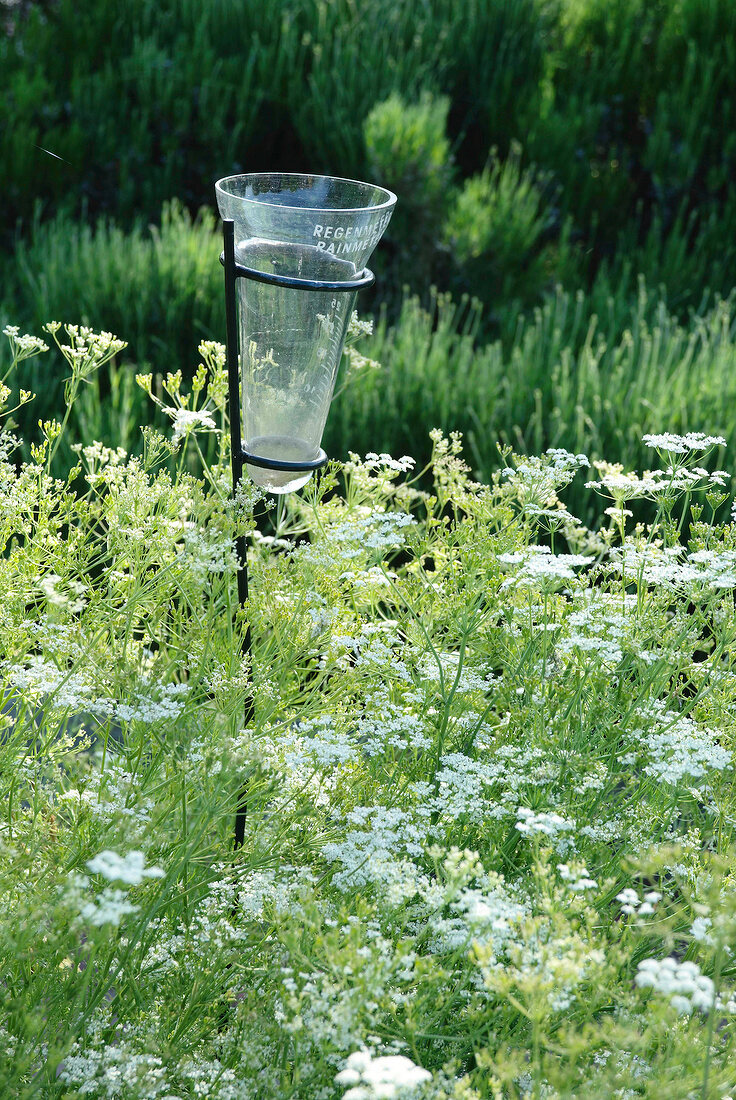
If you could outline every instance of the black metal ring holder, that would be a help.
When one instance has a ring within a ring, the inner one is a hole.
[[[223,219],[224,250],[220,257],[225,276],[226,330],[226,361],[228,377],[232,474],[234,495],[243,476],[244,464],[280,471],[297,472],[313,471],[324,466],[329,458],[321,447],[316,458],[308,462],[293,462],[254,455],[243,447],[242,438],[236,290],[236,279],[243,278],[295,290],[311,291],[352,292],[371,286],[375,280],[373,273],[367,268],[348,281],[340,282],[313,280],[266,273],[237,263],[235,257],[234,220]],[[247,545],[244,533],[236,538],[238,600],[242,609],[248,598]],[[236,814],[234,842],[235,849],[243,845],[247,807],[245,790],[240,797]],[[249,725],[253,718],[254,702],[252,692],[246,697],[244,724]],[[243,657],[251,657],[251,634],[248,622],[242,644]]]

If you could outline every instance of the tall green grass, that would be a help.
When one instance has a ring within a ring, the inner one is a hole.
[[[735,300],[702,291],[695,306],[687,279],[704,270],[703,257],[686,233],[663,239],[656,225],[639,246],[632,240],[620,258],[602,266],[589,291],[559,288],[534,309],[519,311],[512,298],[489,325],[487,307],[475,299],[433,292],[429,300],[405,293],[395,313],[384,311],[364,352],[383,364],[383,371],[360,376],[333,404],[324,444],[335,457],[372,450],[411,454],[422,462],[429,456],[429,429],[460,430],[466,437],[467,454],[479,476],[486,479],[498,463],[496,439],[527,453],[557,446],[635,467],[650,460],[640,441],[645,432],[697,430],[724,436],[736,447]],[[20,240],[7,284],[16,288],[0,309],[0,318],[38,333],[46,320],[79,322],[115,332],[129,342],[125,354],[79,400],[75,416],[81,436],[137,446],[143,399],[133,381],[138,368],[161,376],[178,369],[191,376],[200,339],[224,339],[224,302],[219,225],[212,211],[204,210],[194,219],[176,203],[165,206],[160,226],[137,226],[128,233],[106,219],[93,228],[62,214],[48,224],[37,222],[29,240]],[[64,408],[60,365],[44,357],[28,366],[24,385],[38,393],[21,426],[31,436],[39,420],[56,415]],[[663,273],[667,263],[676,269],[671,300],[664,285],[649,284],[640,269]],[[716,288],[728,278],[727,246],[722,265],[711,270]],[[718,233],[713,217],[691,231]],[[575,505],[589,507],[582,495]]]
[[[385,311],[362,351],[383,364],[383,371],[361,375],[335,402],[328,421],[325,445],[335,457],[374,449],[428,458],[431,427],[462,431],[467,439],[467,452],[479,476],[487,478],[498,462],[496,439],[531,453],[555,445],[635,467],[649,460],[639,441],[645,432],[700,430],[723,435],[736,447],[736,304],[707,295],[695,310],[672,309],[663,288],[654,289],[634,273],[635,249],[627,263],[602,270],[589,292],[559,289],[536,309],[520,313],[510,307],[501,317],[496,340],[485,338],[486,309],[476,300],[434,293],[429,304],[406,294],[394,322]],[[30,242],[19,244],[16,268],[19,295],[3,305],[2,317],[37,333],[46,319],[79,322],[114,332],[129,342],[113,373],[86,392],[77,412],[83,436],[135,443],[141,399],[133,383],[135,371],[144,367],[161,376],[180,367],[186,376],[194,371],[199,340],[224,338],[224,311],[219,232],[214,215],[205,211],[193,219],[178,205],[167,206],[160,227],[137,227],[129,234],[108,222],[79,227],[65,215],[36,229]],[[38,419],[57,415],[64,405],[60,370],[44,357],[28,368],[24,384],[38,394],[24,429],[31,432]]]
[[[202,339],[217,339],[224,333],[224,304],[222,272],[218,259],[222,247],[218,224],[213,213],[205,208],[193,219],[179,203],[165,204],[159,225],[137,225],[128,233],[106,219],[93,226],[78,223],[63,213],[47,224],[35,223],[30,238],[19,240],[15,256],[13,297],[4,305],[4,312],[37,329],[50,318],[81,323],[122,335],[129,343],[129,357],[139,364],[150,364],[159,371],[194,368],[197,343]]]
[[[424,462],[431,452],[427,433],[435,426],[465,434],[467,456],[479,478],[487,479],[499,463],[497,440],[512,445],[518,452],[537,453],[555,446],[640,469],[652,460],[641,439],[645,433],[702,431],[723,436],[736,449],[736,299],[721,300],[684,325],[668,310],[665,298],[648,290],[642,280],[635,302],[598,295],[599,313],[591,310],[597,299],[560,290],[540,308],[520,317],[511,338],[477,346],[476,333],[482,317],[479,305],[467,300],[459,305],[446,296],[436,296],[432,309],[425,309],[416,297],[405,300],[397,325],[379,324],[366,352],[383,364],[382,372],[366,372],[336,400],[329,417],[325,446],[338,458],[350,450],[409,454]],[[571,503],[585,513],[592,504],[584,489]]]

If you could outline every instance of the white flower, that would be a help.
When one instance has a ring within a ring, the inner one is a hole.
[[[575,578],[574,568],[590,565],[593,559],[585,555],[569,554],[552,554],[550,548],[545,546],[531,545],[522,550],[500,554],[497,559],[501,563],[507,565],[516,565],[520,567],[512,576],[503,582],[502,588],[525,585],[547,581],[553,584],[560,580],[571,580]]]
[[[632,915],[636,913],[640,904],[640,899],[636,891],[631,888],[626,888],[616,896],[616,900],[621,901],[621,912],[627,915]]]
[[[124,916],[138,912],[140,907],[129,902],[124,891],[116,889],[106,888],[96,899],[83,905],[80,911],[80,916],[84,922],[96,927],[101,927],[106,924],[111,924],[117,927]]]
[[[352,1086],[344,1095],[343,1100],[392,1100],[405,1094],[431,1079],[431,1074],[426,1070],[416,1065],[408,1058],[402,1055],[394,1055],[374,1057],[367,1051],[357,1051],[348,1057],[346,1067],[335,1076],[336,1084]]]
[[[639,908],[639,916],[654,914],[656,906],[663,896],[658,891],[651,891],[644,895],[644,899]]]
[[[385,453],[377,454],[374,452],[368,452],[365,457],[365,466],[370,469],[375,469],[381,467],[400,472],[405,472],[413,469],[415,465],[415,458],[408,456],[404,456],[399,459],[395,459],[389,454]]]
[[[187,435],[194,430],[216,431],[218,430],[211,413],[206,410],[192,410],[180,408],[173,409],[168,407],[164,410],[172,417],[174,426],[172,437],[172,443],[176,445]]]
[[[621,912],[626,915],[646,916],[654,913],[657,905],[662,898],[661,892],[653,891],[647,892],[642,900],[634,889],[626,887],[615,899],[621,902]]]
[[[10,342],[12,354],[16,363],[21,361],[35,354],[41,353],[49,350],[47,345],[39,338],[31,335],[20,335],[18,326],[8,325],[1,330]]]
[[[712,925],[712,918],[700,916],[696,918],[691,925],[690,932],[694,939],[705,943],[709,945],[713,945],[713,938],[709,931]]]
[[[388,512],[370,510],[366,514],[345,520],[326,530],[324,539],[319,542],[302,544],[297,553],[303,560],[317,564],[333,565],[337,560],[350,561],[361,556],[367,550],[386,551],[390,549],[399,549],[406,540],[406,529],[417,525],[416,521],[410,514],[403,512]]]
[[[322,855],[328,862],[341,865],[332,878],[333,885],[340,890],[354,889],[371,883],[379,886],[384,892],[398,885],[401,889],[397,904],[415,895],[420,889],[423,879],[413,859],[423,854],[428,834],[428,818],[432,811],[427,807],[421,807],[423,817],[418,813],[415,818],[409,813],[398,808],[377,805],[355,807],[346,816],[346,823],[353,827],[346,832],[343,839],[330,842],[323,846]]]
[[[204,529],[195,528],[185,530],[183,534],[183,547],[180,557],[182,564],[199,580],[204,583],[211,573],[223,573],[237,569],[237,562],[233,540],[218,538],[217,533]]]
[[[372,335],[374,330],[374,323],[372,319],[368,319],[364,320],[360,318],[357,310],[353,310],[348,324],[347,339],[355,339],[366,336]]]
[[[187,694],[188,688],[187,684],[170,684],[160,686],[158,690],[161,698],[156,699],[139,692],[135,693],[129,697],[129,702],[121,702],[116,705],[115,714],[120,721],[129,722],[135,721],[151,724],[161,721],[174,720],[184,709],[185,703],[180,697]]]
[[[59,607],[65,607],[72,613],[80,612],[85,607],[87,602],[82,596],[87,590],[87,586],[79,582],[72,580],[63,581],[61,577],[54,573],[48,573],[38,581],[39,587],[43,592],[49,603]],[[64,583],[68,590],[78,598],[72,599],[69,594],[63,591],[61,587]]]
[[[708,436],[703,433],[697,432],[684,435],[685,436],[668,433],[657,435],[647,434],[642,437],[642,441],[648,446],[669,453],[682,454],[691,451],[703,451],[715,446],[726,446],[726,440],[722,437]]]
[[[552,521],[564,522],[573,518],[561,507],[557,498],[557,490],[571,481],[579,467],[590,465],[588,458],[583,454],[574,455],[561,448],[549,449],[543,457],[526,456],[522,461],[514,457],[515,466],[505,468],[502,473],[511,491],[527,514],[537,519],[547,518]]]
[[[658,481],[650,474],[645,474],[642,478],[633,472],[625,472],[620,464],[601,463],[595,463],[601,474],[600,481],[591,480],[585,483],[586,488],[604,491],[619,503],[623,501],[653,495],[658,489]]]
[[[586,867],[583,865],[573,865],[572,867],[567,864],[558,864],[558,872],[563,881],[567,884],[568,888],[571,892],[582,892],[589,889],[593,889],[597,888],[597,882],[590,877]]]
[[[645,772],[661,782],[674,786],[687,776],[697,777],[704,776],[708,770],[724,770],[730,766],[731,753],[717,741],[718,732],[701,728],[689,717],[670,711],[660,702],[652,701],[645,707],[639,708],[638,715],[643,727],[632,731],[649,752],[651,761],[645,766]]]
[[[432,652],[425,655],[419,664],[418,671],[423,679],[438,683],[442,677],[446,684],[452,684],[454,692],[467,693],[475,691],[486,692],[492,689],[497,679],[485,666],[470,665],[466,662],[461,665],[460,654],[451,652],[443,653]]]
[[[618,664],[622,659],[623,653],[619,645],[609,638],[582,635],[577,633],[572,633],[569,637],[561,639],[557,647],[558,653],[572,653],[575,649],[584,652],[595,652],[603,664]]]
[[[34,698],[46,695],[52,696],[54,705],[60,709],[69,709],[73,711],[86,711],[101,716],[108,716],[112,714],[113,706],[109,700],[94,698],[92,687],[86,683],[80,673],[58,668],[53,662],[33,654],[27,660],[27,666],[11,666],[4,669],[3,673],[6,680],[29,697]]]
[[[516,829],[524,835],[542,835],[550,838],[556,850],[563,855],[569,850],[575,847],[574,840],[562,834],[575,832],[575,822],[567,820],[555,813],[540,812],[536,813],[527,807],[519,806],[516,811]]]
[[[711,979],[702,974],[698,965],[690,961],[679,963],[673,957],[660,960],[649,958],[640,962],[635,980],[637,985],[641,987],[650,986],[654,991],[670,996],[670,1002],[679,1014],[689,1014],[696,1009],[707,1013],[714,1004],[715,996],[714,984]]]
[[[111,882],[122,882],[128,885],[140,885],[145,878],[164,878],[165,872],[160,868],[156,866],[145,868],[145,857],[143,852],[134,850],[122,857],[110,850],[104,850],[87,862],[87,867],[92,874],[99,874]]]

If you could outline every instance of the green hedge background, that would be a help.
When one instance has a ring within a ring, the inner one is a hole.
[[[498,437],[522,447],[569,446],[631,463],[641,458],[635,431],[683,428],[721,433],[736,441],[736,413],[728,400],[734,333],[730,295],[736,281],[736,11],[732,0],[247,0],[90,0],[81,8],[72,0],[2,4],[0,140],[4,200],[0,212],[0,319],[35,329],[51,317],[111,329],[128,340],[127,364],[160,372],[194,368],[199,338],[224,338],[218,223],[213,208],[213,181],[237,171],[300,170],[370,179],[396,190],[400,203],[375,260],[378,288],[360,304],[381,320],[369,354],[382,357],[385,373],[362,380],[339,400],[328,425],[328,443],[339,458],[349,450],[408,449],[425,458],[431,426],[465,431],[478,473],[489,475]],[[32,416],[47,414],[62,397],[52,371]]]

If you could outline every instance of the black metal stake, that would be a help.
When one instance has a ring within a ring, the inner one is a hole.
[[[243,474],[237,320],[235,286],[234,221],[224,220],[224,249],[223,258],[225,281],[227,369],[228,378],[233,495],[235,499]],[[238,602],[241,608],[245,608],[248,598],[247,541],[244,533],[237,536],[236,541]],[[247,620],[240,653],[248,662],[249,685],[244,707],[244,727],[250,725],[254,712],[252,672],[251,631],[249,619]],[[240,791],[235,819],[234,844],[236,849],[243,845],[247,810],[247,787]]]
[[[223,219],[224,250],[220,258],[225,273],[226,339],[226,361],[228,378],[233,496],[237,498],[237,492],[243,476],[244,464],[280,471],[297,472],[313,471],[325,465],[329,458],[321,448],[316,459],[309,462],[294,462],[266,458],[253,454],[245,449],[242,443],[240,377],[236,291],[236,278],[245,278],[290,289],[311,291],[354,292],[374,284],[374,274],[366,268],[349,281],[339,282],[312,280],[266,273],[237,263],[235,257],[234,220]],[[251,628],[248,619],[241,647],[242,656],[248,661],[249,686],[244,705],[244,726],[248,727],[254,719],[254,701]],[[238,601],[241,608],[245,608],[248,598],[247,537],[242,533],[236,539]],[[234,845],[236,849],[243,845],[247,812],[247,785],[240,790],[236,811],[234,831]]]

